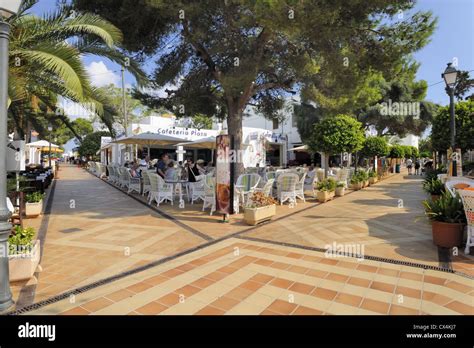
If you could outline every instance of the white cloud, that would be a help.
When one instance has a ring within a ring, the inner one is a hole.
[[[105,65],[103,61],[94,62],[87,65],[86,69],[88,73],[92,84],[97,87],[102,87],[111,84],[118,86],[120,85],[121,79],[120,75],[111,70]]]

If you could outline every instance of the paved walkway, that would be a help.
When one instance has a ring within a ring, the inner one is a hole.
[[[167,213],[176,216],[180,221],[167,220],[123,193],[78,168],[64,166],[57,184],[48,226],[42,266],[37,287],[18,284],[15,291],[19,307],[71,290],[64,299],[28,313],[35,314],[225,314],[473,314],[474,291],[471,279],[456,274],[385,262],[381,258],[390,258],[434,266],[439,265],[437,248],[433,247],[429,225],[422,216],[420,182],[396,176],[367,189],[349,194],[332,202],[317,206],[313,203],[299,204],[297,210],[291,211],[287,206],[278,208],[279,212],[292,215],[250,230],[235,217],[229,225],[219,224],[207,215],[182,211],[178,214],[172,214],[174,208],[166,207]],[[365,254],[380,258],[359,260],[351,257],[327,257],[318,249],[333,245],[363,245]],[[96,283],[83,293],[72,289],[158,260],[155,265],[121,275],[114,281]],[[458,263],[472,270],[471,257],[465,257]],[[190,252],[180,256],[175,254],[185,250]],[[183,220],[179,214],[190,214]]]

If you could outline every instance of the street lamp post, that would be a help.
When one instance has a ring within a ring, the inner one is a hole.
[[[47,166],[51,169],[51,137],[51,133],[53,129],[52,125],[50,123],[48,126],[49,149],[48,158],[49,165]]]
[[[457,165],[454,154],[455,150],[455,141],[456,131],[455,116],[454,99],[454,95],[457,79],[458,72],[455,67],[452,66],[452,63],[448,63],[446,68],[442,76],[446,84],[446,89],[448,94],[450,98],[450,145],[452,152],[452,165],[453,163],[452,172],[452,176],[457,176],[457,171],[456,167]]]
[[[6,204],[7,197],[6,168],[6,147],[8,139],[7,124],[8,100],[9,47],[10,25],[4,21],[4,18],[8,18],[18,12],[21,4],[21,0],[7,0],[0,2],[0,311],[4,311],[13,305],[12,294],[10,289],[9,278],[8,243],[8,238],[11,232],[11,225],[8,221],[11,215]]]

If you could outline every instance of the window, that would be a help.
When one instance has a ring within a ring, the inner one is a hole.
[[[292,127],[295,128],[297,127],[297,122],[298,118],[297,115],[293,114],[292,117]]]
[[[273,119],[273,129],[278,129],[279,127],[279,123],[278,119]]]

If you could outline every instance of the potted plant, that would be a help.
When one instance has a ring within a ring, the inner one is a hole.
[[[445,192],[445,187],[441,180],[440,180],[436,177],[429,177],[424,180],[423,185],[423,190],[426,192],[431,195],[431,200],[434,201],[438,200],[441,195]]]
[[[378,176],[376,172],[372,170],[371,170],[368,175],[369,179],[369,184],[372,185],[376,183],[377,183],[378,179]]]
[[[325,179],[317,184],[317,188],[318,190],[317,194],[317,198],[319,202],[323,203],[334,198],[334,194],[336,187],[336,183],[334,179],[332,178],[327,178],[329,179]]]
[[[351,188],[356,191],[361,189],[363,184],[361,176],[359,171],[358,171],[354,173],[350,181],[351,183]]]
[[[27,280],[33,277],[39,264],[40,258],[40,245],[39,240],[33,240],[35,236],[35,231],[32,227],[26,228],[22,228],[21,226],[17,226],[12,230],[12,234],[9,236],[8,243],[9,275],[10,281],[14,281]]]
[[[34,192],[26,195],[25,199],[26,203],[25,208],[25,215],[28,217],[36,217],[40,215],[42,211],[43,207],[43,202],[44,194],[40,192]]]
[[[335,191],[335,195],[340,197],[344,196],[345,192],[345,184],[342,182],[338,182],[340,183],[337,183]]]
[[[244,209],[244,220],[247,224],[252,225],[256,225],[259,223],[270,220],[276,213],[276,201],[271,197],[266,195],[262,192],[254,192],[250,197],[248,201],[247,205]]]
[[[434,244],[441,247],[450,248],[462,245],[464,228],[466,221],[466,217],[461,199],[458,194],[454,198],[449,192],[445,191],[441,195],[436,201],[426,200],[423,203],[425,209],[425,213],[432,222],[432,232]]]

